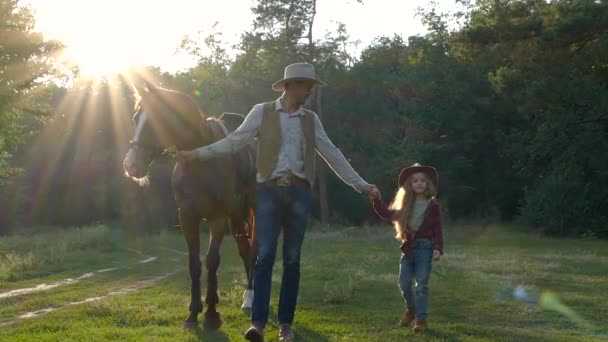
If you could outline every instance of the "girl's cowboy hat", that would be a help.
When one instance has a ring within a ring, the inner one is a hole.
[[[284,78],[274,83],[272,87],[274,91],[285,91],[284,84],[289,81],[299,80],[310,81],[314,83],[315,85],[324,86],[327,84],[317,79],[314,69],[314,66],[308,63],[296,63],[287,66],[284,71]]]
[[[434,183],[435,187],[438,187],[439,178],[436,169],[432,167],[428,166],[424,166],[418,163],[412,165],[403,169],[400,174],[398,181],[398,186],[401,187],[409,177],[413,174],[418,172],[422,172],[427,175],[428,178]]]

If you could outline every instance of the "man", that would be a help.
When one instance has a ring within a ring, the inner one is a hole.
[[[256,241],[258,254],[254,271],[254,284],[251,326],[244,335],[249,341],[263,341],[263,332],[268,319],[272,272],[276,254],[278,237],[283,227],[283,271],[278,312],[278,320],[280,325],[279,342],[293,341],[294,335],[291,326],[294,316],[298,294],[300,274],[300,254],[311,207],[311,186],[315,177],[314,163],[316,150],[343,181],[360,192],[373,196],[379,192],[376,186],[369,184],[358,175],[340,151],[329,139],[317,114],[302,107],[314,86],[326,85],[315,78],[314,66],[307,63],[294,63],[284,69],[284,78],[274,83],[273,89],[284,93],[276,101],[255,105],[239,128],[222,140],[208,146],[189,151],[179,151],[176,156],[178,160],[207,159],[237,151],[255,138],[259,137],[256,165],[257,171]]]

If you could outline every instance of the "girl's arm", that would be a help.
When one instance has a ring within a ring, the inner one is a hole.
[[[378,216],[385,220],[390,220],[393,218],[395,211],[391,209],[389,209],[382,199],[378,198],[374,198],[376,199],[373,199],[373,207]]]
[[[439,251],[443,256],[443,238],[441,218],[441,213],[439,204],[433,200],[432,207],[428,209],[430,210],[428,218],[430,221],[429,223],[431,231],[431,237],[433,245],[433,249]]]

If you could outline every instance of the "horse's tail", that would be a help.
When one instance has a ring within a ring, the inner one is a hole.
[[[256,262],[257,258],[257,244],[255,230],[255,212],[253,208],[250,208],[249,211],[248,222],[250,245],[250,260],[249,258],[250,266],[250,271],[248,275],[249,284],[253,284],[253,276]]]
[[[249,208],[249,214],[247,219],[248,231],[247,233],[250,240],[252,246],[253,246],[255,239],[255,212],[253,208]]]

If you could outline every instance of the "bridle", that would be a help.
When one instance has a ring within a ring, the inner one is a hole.
[[[131,140],[129,143],[130,147],[135,150],[148,151],[154,159],[154,157],[162,156],[165,151],[165,147],[159,146],[161,145],[147,144],[142,144],[142,143],[135,140]]]

